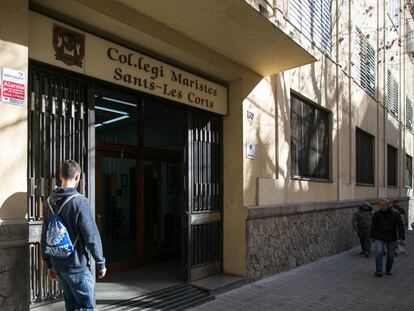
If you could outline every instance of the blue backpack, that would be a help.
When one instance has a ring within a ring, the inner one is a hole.
[[[72,199],[81,194],[77,193],[68,197],[64,202],[60,208],[58,212],[55,213],[51,205],[50,201],[50,197],[48,197],[47,202],[50,209],[52,213],[52,218],[48,226],[46,233],[46,237],[44,253],[49,255],[52,257],[60,259],[65,259],[69,257],[74,251],[79,235],[76,238],[73,244],[72,243],[70,237],[61,217],[59,214],[65,205]]]

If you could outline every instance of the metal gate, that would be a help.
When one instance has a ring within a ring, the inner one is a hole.
[[[186,196],[188,203],[188,266],[188,280],[193,281],[222,271],[222,149],[221,145],[222,121],[220,116],[202,111],[189,110],[187,120],[187,149],[185,161],[187,162],[188,170]]]
[[[30,292],[32,305],[43,302],[52,301],[61,296],[62,292],[58,283],[47,278],[46,273],[46,267],[42,260],[40,245],[40,237],[44,207],[43,203],[45,199],[59,182],[59,169],[61,162],[67,159],[75,159],[82,167],[82,176],[80,186],[80,192],[87,195],[88,190],[85,174],[88,170],[88,141],[87,102],[87,84],[82,80],[68,76],[56,70],[51,71],[32,62],[29,66],[29,89],[28,124],[28,208],[30,259]]]

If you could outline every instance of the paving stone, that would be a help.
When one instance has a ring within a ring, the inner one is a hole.
[[[414,234],[410,232],[407,236],[407,254],[395,258],[393,275],[380,278],[374,277],[375,264],[373,256],[369,259],[360,257],[358,248],[329,257],[316,262],[251,283],[230,292],[217,296],[215,300],[204,305],[191,309],[195,311],[220,310],[239,310],[308,311],[337,311],[341,310],[352,311],[414,311]]]

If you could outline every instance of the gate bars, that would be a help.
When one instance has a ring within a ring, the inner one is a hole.
[[[221,143],[222,123],[221,117],[204,111],[189,110],[188,115],[187,123],[188,129],[188,194],[187,198],[190,212],[189,227],[189,243],[190,249],[189,258],[190,270],[189,279],[194,280],[212,274],[220,272],[222,260],[222,147]]]
[[[42,260],[40,244],[40,235],[44,209],[43,202],[59,182],[59,166],[66,159],[74,159],[80,164],[82,171],[80,186],[80,192],[87,196],[87,181],[84,173],[88,171],[88,154],[87,85],[84,81],[64,75],[55,70],[51,71],[31,63],[29,69],[28,137],[28,201],[27,212],[29,224],[30,272],[30,282],[31,304],[55,299],[62,294],[59,284],[47,278],[46,273],[46,268]]]

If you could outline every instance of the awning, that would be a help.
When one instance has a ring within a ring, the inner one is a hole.
[[[267,76],[282,71],[314,62],[315,58],[304,48],[302,47],[284,31],[273,23],[244,0],[205,0],[201,1],[169,0],[146,1],[126,0],[117,0],[118,2],[155,20],[226,57],[231,60],[263,76]]]

